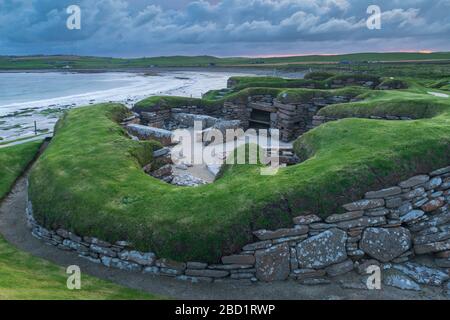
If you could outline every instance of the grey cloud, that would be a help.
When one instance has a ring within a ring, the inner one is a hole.
[[[82,54],[135,55],[172,54],[228,54],[229,48],[237,48],[234,53],[256,51],[271,45],[273,53],[304,48],[305,42],[312,48],[327,50],[334,42],[337,49],[344,42],[351,52],[375,42],[385,38],[404,45],[408,39],[414,46],[418,43],[429,44],[442,50],[449,49],[448,38],[450,31],[450,22],[447,15],[450,8],[450,0],[429,1],[425,0],[389,0],[371,1],[349,0],[242,0],[191,1],[99,0],[0,0],[0,41],[1,45],[0,54],[50,53],[78,53]],[[66,15],[65,8],[71,4],[78,4],[82,9],[82,30],[70,31],[65,28]],[[382,30],[368,30],[365,23],[367,16],[366,10],[369,4],[379,5],[382,10]]]

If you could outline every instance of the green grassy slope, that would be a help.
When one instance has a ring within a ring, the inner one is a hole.
[[[362,89],[347,88],[343,90],[356,90],[366,92],[366,108],[375,110],[378,99],[392,100],[391,110],[406,108],[402,99],[420,100],[424,103],[414,107],[417,114],[429,118],[413,121],[380,121],[361,119],[348,119],[326,124],[304,135],[295,144],[296,150],[306,161],[298,165],[282,169],[278,175],[271,177],[259,175],[259,166],[251,165],[228,166],[224,171],[223,177],[213,184],[194,188],[182,188],[166,184],[143,173],[139,163],[128,151],[132,142],[124,134],[121,128],[111,117],[124,112],[126,108],[116,105],[103,105],[73,110],[60,124],[57,135],[33,172],[31,183],[32,197],[38,220],[49,227],[63,226],[77,233],[96,236],[111,241],[129,239],[141,250],[154,250],[161,256],[183,261],[192,260],[216,261],[221,255],[233,252],[252,239],[251,231],[260,228],[272,229],[291,225],[291,217],[312,212],[325,216],[339,211],[342,204],[359,198],[367,191],[388,186],[412,175],[429,171],[448,164],[450,160],[450,100],[439,100],[425,93],[426,89],[411,89],[409,98],[400,91],[370,91]],[[325,91],[301,89],[279,92],[286,101],[307,98]],[[153,100],[140,107],[152,108],[156,105]],[[353,108],[355,104],[348,104],[348,108]]]
[[[69,291],[66,286],[67,276],[64,269],[44,260],[33,257],[26,253],[21,252],[10,245],[0,236],[0,300],[13,299],[38,300],[47,299],[56,300],[69,299],[79,300],[92,299],[149,299],[158,297],[121,287],[86,275],[82,275],[82,290]],[[0,200],[5,196],[18,176],[23,172],[28,164],[34,157],[42,142],[29,142],[21,145],[0,149]]]
[[[32,161],[36,154],[39,148],[42,143],[41,141],[34,141],[36,142],[27,143],[11,147],[5,148],[0,148],[0,169],[1,173],[0,184],[0,201],[9,192],[15,181],[23,172],[28,164]]]
[[[124,288],[106,281],[100,280],[90,276],[81,274],[81,290],[76,290],[72,291],[67,289],[66,282],[68,276],[64,269],[42,259],[36,258],[26,253],[21,252],[10,245],[0,236],[0,300],[101,300],[154,299],[158,298],[157,296],[141,293],[135,290]]]
[[[326,56],[322,55],[265,58],[220,58],[209,56],[181,56],[128,59],[118,58],[78,56],[35,56],[13,57],[4,56],[0,57],[0,70],[23,69],[60,69],[66,66],[76,69],[109,69],[132,68],[167,67],[179,67],[236,66],[254,66],[307,63],[334,63],[342,61],[353,61],[357,62],[370,61],[382,61],[387,62],[407,60],[421,61],[434,60],[450,60],[450,53],[447,52],[429,54],[415,53],[366,53],[339,55],[330,55]]]

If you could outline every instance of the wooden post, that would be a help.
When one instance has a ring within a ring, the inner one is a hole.
[[[35,135],[37,135],[37,123],[38,122],[34,121],[34,130],[35,128],[34,132],[35,130]]]

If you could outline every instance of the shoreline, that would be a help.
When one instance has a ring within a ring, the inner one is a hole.
[[[276,76],[290,75],[300,77],[304,76],[309,70],[299,71],[290,71],[277,69],[276,66],[267,66],[251,66],[209,67],[165,67],[143,68],[129,68],[107,69],[22,69],[0,70],[0,74],[11,73],[29,73],[33,74],[44,73],[65,73],[88,74],[115,73],[130,73],[139,74],[154,73],[156,77],[159,73],[170,72],[203,72],[220,73],[224,72],[249,73],[256,75],[267,76],[276,73]]]

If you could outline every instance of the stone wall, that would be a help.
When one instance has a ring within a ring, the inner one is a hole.
[[[173,118],[173,115],[179,113],[185,113],[199,115],[205,115],[218,118],[218,117],[222,117],[222,107],[220,106],[205,107],[197,106],[191,106],[188,105],[170,109],[166,108],[156,108],[149,112],[139,112],[139,115],[142,120],[142,123],[146,125],[158,128],[164,128],[169,124],[168,128],[165,129],[170,129],[170,123]]]
[[[242,281],[247,282],[264,281],[268,282],[295,279],[303,283],[322,283],[328,277],[333,277],[374,264],[394,263],[401,268],[407,268],[411,265],[401,265],[417,255],[433,255],[438,266],[446,269],[447,275],[441,276],[447,280],[450,266],[450,166],[424,175],[415,176],[396,185],[382,190],[367,192],[363,199],[344,205],[345,214],[331,214],[324,220],[313,214],[294,218],[292,227],[275,230],[258,230],[254,232],[255,242],[246,245],[234,255],[222,257],[221,263],[211,264],[199,262],[177,262],[157,257],[153,252],[140,252],[132,249],[132,244],[126,241],[111,243],[91,237],[83,237],[62,229],[56,230],[48,230],[40,226],[33,217],[32,204],[28,202],[27,214],[28,222],[34,236],[63,250],[76,251],[80,256],[93,262],[109,267],[149,274],[176,277],[181,280],[196,281]]]
[[[245,99],[241,99],[226,102],[221,106],[206,107],[196,106],[183,106],[176,108],[169,109],[163,108],[157,108],[149,112],[140,112],[140,116],[143,124],[158,128],[163,128],[171,130],[177,126],[171,124],[175,114],[180,113],[185,113],[199,115],[205,115],[217,118],[222,118],[226,120],[240,120],[243,128],[248,129],[251,125],[251,118],[252,110],[258,110],[270,113],[270,120],[267,124],[268,127],[280,130],[280,137],[282,141],[289,142],[315,127],[315,123],[314,118],[317,114],[319,110],[328,105],[353,101],[350,97],[344,96],[336,96],[313,98],[309,101],[296,103],[286,104],[269,95],[253,95]]]
[[[269,95],[255,95],[249,97],[247,103],[242,103],[228,102],[224,104],[223,116],[227,119],[240,120],[247,129],[251,124],[251,113],[253,109],[259,110],[271,113],[270,122],[270,127],[280,130],[280,137],[282,141],[287,142],[291,141],[306,132],[314,128],[313,120],[319,110],[328,105],[339,103],[343,103],[352,101],[351,97],[341,96],[337,96],[314,98],[309,101],[289,104],[284,103]]]

